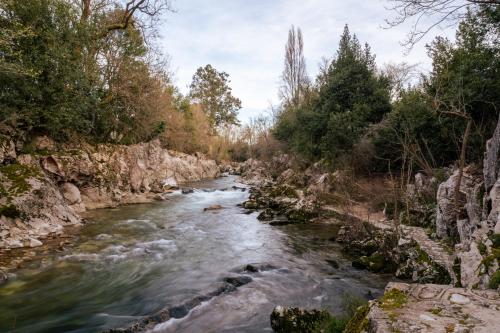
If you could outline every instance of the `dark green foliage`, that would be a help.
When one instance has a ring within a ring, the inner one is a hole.
[[[390,165],[395,171],[402,166],[405,150],[411,149],[414,155],[412,160],[415,168],[424,169],[427,163],[431,168],[443,165],[447,165],[458,158],[458,153],[456,141],[457,136],[455,119],[440,117],[438,113],[433,110],[431,98],[426,93],[419,89],[411,89],[402,93],[399,100],[394,103],[393,110],[386,116],[384,120],[372,128],[367,136],[373,144],[377,160],[372,165],[372,169],[378,171],[386,171]]]
[[[0,69],[0,121],[8,121],[16,126],[24,129],[47,132],[55,137],[64,136],[70,130],[87,133],[91,130],[91,120],[89,110],[96,107],[97,101],[93,95],[89,80],[81,69],[81,64],[77,50],[84,37],[78,27],[78,18],[75,10],[67,1],[57,0],[19,1],[5,0],[0,3],[0,27],[3,39],[11,31],[19,32],[6,43],[0,43],[0,60],[2,65]],[[17,67],[21,70],[10,70]]]
[[[10,205],[0,207],[0,216],[3,216],[9,218],[16,218],[20,216],[20,212],[18,210],[14,205],[10,204]]]
[[[498,289],[498,288],[500,285],[500,270],[498,270],[491,276],[488,287],[492,289]]]
[[[277,124],[274,133],[278,139],[288,142],[292,149],[312,159],[326,158],[333,164],[345,157],[352,151],[353,146],[366,131],[370,124],[380,121],[385,113],[390,112],[389,91],[388,81],[376,74],[374,59],[367,44],[363,49],[355,35],[351,35],[346,25],[340,43],[336,58],[331,63],[325,78],[317,93],[296,108],[290,108],[283,111]]]
[[[119,3],[105,2],[100,6],[93,6],[90,15],[84,19],[78,1],[56,0],[0,0],[0,123],[7,124],[18,132],[25,132],[30,135],[46,134],[60,142],[83,137],[85,141],[131,143],[149,140],[163,134],[167,127],[167,112],[173,109],[173,90],[160,60],[150,60],[150,46],[144,38],[149,32],[143,31],[134,23],[122,28],[109,31],[105,28],[122,14]]]
[[[237,112],[241,107],[241,101],[232,95],[232,90],[229,86],[229,75],[225,72],[219,72],[209,64],[204,67],[199,67],[193,77],[193,80],[190,86],[190,96],[196,102],[201,104],[211,123],[214,128],[225,125],[238,124],[237,116]]]
[[[472,119],[474,124],[469,141],[467,153],[468,161],[478,161],[482,159],[486,140],[491,137],[498,116],[500,101],[500,49],[498,30],[500,6],[490,8],[486,7],[477,13],[469,13],[466,19],[459,26],[454,44],[444,38],[438,37],[429,47],[429,54],[433,61],[433,69],[426,85],[427,94],[435,98],[433,107],[443,116],[454,118],[455,133],[459,133],[459,139],[464,131],[466,124],[466,118],[458,117],[453,113],[463,113]]]
[[[324,159],[332,165],[350,166],[356,171],[394,172],[398,175],[402,165],[409,170],[423,170],[427,173],[436,175],[440,168],[448,166],[458,160],[468,119],[473,121],[466,148],[466,163],[474,162],[481,163],[486,140],[491,137],[498,116],[500,101],[500,54],[499,39],[500,6],[482,6],[475,12],[471,12],[460,25],[454,43],[439,37],[427,48],[434,66],[429,76],[423,76],[420,82],[400,91],[391,104],[389,100],[390,80],[375,71],[375,62],[368,46],[362,47],[355,36],[351,36],[347,27],[342,36],[337,54],[327,70],[321,73],[310,97],[294,108],[285,107],[274,129],[275,136],[288,144],[290,149],[312,160]]]

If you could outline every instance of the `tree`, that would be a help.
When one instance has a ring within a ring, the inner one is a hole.
[[[378,122],[391,109],[389,97],[389,81],[376,73],[375,60],[368,45],[362,47],[355,35],[351,35],[346,25],[340,41],[338,50],[336,55],[328,66],[324,66],[317,80],[319,92],[309,99],[305,99],[298,106],[285,108],[279,118],[274,130],[274,134],[278,139],[286,142],[296,151],[308,158],[315,159],[326,158],[333,164],[348,156],[352,152],[353,146],[365,133],[370,124]]]
[[[229,74],[225,72],[219,72],[209,64],[204,67],[199,67],[193,77],[190,87],[190,96],[195,103],[199,103],[209,118],[214,132],[221,126],[233,124],[238,124],[237,116],[237,112],[241,107],[241,101],[232,95],[232,90],[230,86]]]
[[[389,63],[385,65],[381,73],[389,80],[391,88],[391,101],[397,100],[406,89],[411,86],[413,82],[418,76],[416,63],[411,65],[405,62],[400,63]]]
[[[287,43],[285,47],[285,57],[284,68],[282,76],[282,86],[280,90],[280,94],[284,104],[287,104],[296,107],[300,104],[302,98],[305,90],[309,83],[309,80],[306,71],[305,59],[303,53],[303,39],[301,29],[292,26],[289,31]]]
[[[486,138],[491,137],[498,114],[500,102],[500,84],[498,79],[500,74],[500,48],[498,44],[498,35],[491,39],[492,25],[490,13],[478,12],[474,13],[468,12],[465,20],[461,22],[454,43],[442,38],[437,38],[428,49],[433,61],[433,68],[428,86],[429,94],[434,97],[433,104],[436,111],[443,116],[454,118],[462,133],[459,143],[458,177],[455,186],[455,202],[457,218],[460,211],[460,187],[464,167],[467,161],[478,161],[482,159]],[[498,18],[500,6],[496,8]]]
[[[434,28],[442,24],[449,25],[453,25],[466,18],[468,10],[476,11],[482,9],[496,7],[500,5],[500,0],[388,0],[395,5],[388,8],[397,14],[394,18],[386,20],[388,27],[393,27],[404,23],[413,18],[412,28],[408,36],[407,40],[402,43],[407,46],[409,50]],[[423,19],[433,19],[430,24],[422,26]]]
[[[317,136],[321,137],[321,145],[324,156],[333,160],[349,152],[357,140],[363,135],[369,124],[378,122],[391,109],[389,97],[389,83],[387,79],[377,75],[375,65],[375,57],[371,54],[370,47],[366,44],[362,47],[356,36],[350,34],[347,24],[340,40],[338,51],[328,70],[327,83],[320,88],[319,99],[316,109],[319,119],[316,123],[319,124]]]
[[[145,34],[146,30],[151,30],[156,24],[163,12],[172,10],[169,0],[74,0],[78,2],[81,11],[80,18],[80,23],[84,23],[88,21],[92,15],[97,16],[103,12],[114,11],[116,15],[107,19],[98,31],[97,37],[104,38],[110,33],[117,30],[125,30],[131,25],[140,30]]]

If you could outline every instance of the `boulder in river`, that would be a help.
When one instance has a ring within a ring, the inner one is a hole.
[[[181,194],[189,194],[194,192],[194,189],[192,188],[182,188],[181,192],[183,193]]]
[[[216,205],[212,205],[204,208],[204,211],[206,211],[219,210],[223,208],[221,205],[215,204]]]

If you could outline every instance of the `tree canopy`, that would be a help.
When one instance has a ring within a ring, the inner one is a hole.
[[[199,67],[193,77],[190,87],[190,96],[194,102],[199,103],[207,115],[214,129],[225,125],[238,124],[237,113],[241,106],[241,101],[232,95],[232,90],[230,86],[229,74],[225,72],[219,72],[209,64],[204,67]]]

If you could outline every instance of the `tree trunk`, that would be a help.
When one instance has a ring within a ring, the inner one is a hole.
[[[91,5],[91,0],[82,0],[82,13],[80,21],[83,22],[87,21],[90,15]]]
[[[454,200],[456,220],[458,221],[460,217],[460,213],[461,209],[460,204],[460,188],[463,176],[463,171],[465,164],[467,144],[470,133],[470,131],[472,124],[472,119],[468,117],[466,127],[463,138],[461,149],[459,164],[459,171],[455,186],[454,193]]]

